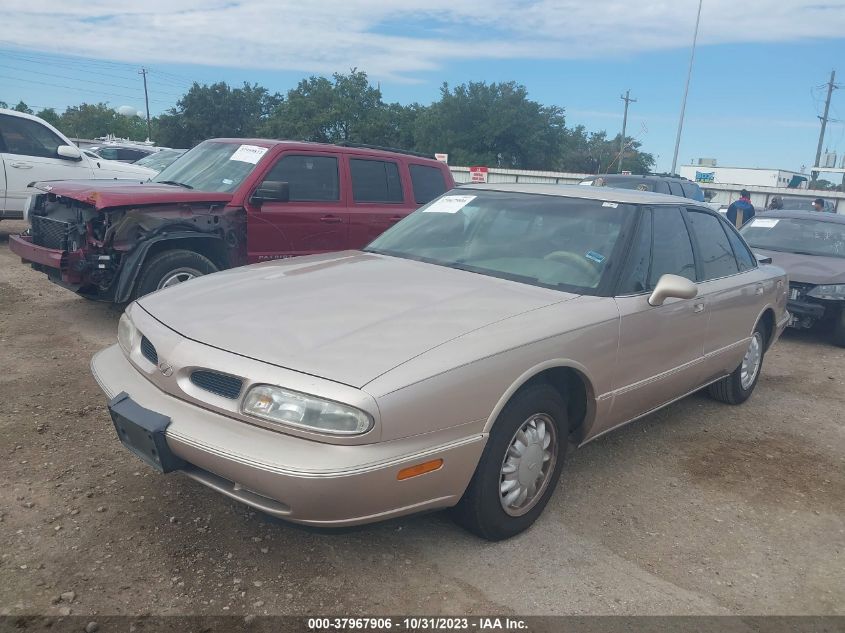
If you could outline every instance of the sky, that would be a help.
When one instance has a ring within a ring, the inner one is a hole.
[[[670,170],[698,4],[698,0],[486,0],[480,3],[449,0],[157,0],[119,4],[110,0],[6,0],[0,12],[0,100],[13,104],[23,100],[35,109],[104,101],[112,105],[144,109],[141,66],[147,69],[152,115],[170,109],[193,82],[257,83],[282,94],[308,75],[363,70],[381,87],[385,101],[430,103],[438,98],[441,83],[517,81],[527,87],[531,99],[565,108],[567,124],[615,134],[621,130],[624,91],[632,91],[627,132],[657,157],[656,171]],[[683,165],[701,157],[717,159],[719,165],[800,170],[813,164],[828,79],[835,69],[843,88],[834,91],[825,145],[845,156],[845,0],[704,0],[678,163]]]

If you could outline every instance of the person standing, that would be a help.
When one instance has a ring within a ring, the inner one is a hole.
[[[726,215],[727,219],[738,228],[739,228],[752,219],[755,215],[755,211],[750,199],[750,193],[744,189],[740,193],[740,198],[732,203],[728,208]]]

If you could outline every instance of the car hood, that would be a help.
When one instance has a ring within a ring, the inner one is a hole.
[[[137,303],[156,319],[187,338],[240,355],[359,388],[401,364],[451,340],[495,322],[577,296],[570,294],[426,263],[352,251],[254,265],[227,270],[140,298]],[[454,358],[456,366],[470,360]]]
[[[134,182],[125,180],[79,180],[47,181],[35,183],[34,187],[42,191],[87,203],[98,209],[127,206],[138,206],[158,204],[204,203],[217,202],[224,204],[232,200],[233,194],[229,193],[193,191],[182,187],[151,182],[138,183],[137,178]],[[145,170],[154,174],[153,170]]]
[[[838,284],[845,283],[845,258],[797,254],[793,253],[752,248],[753,252],[765,255],[772,258],[774,264],[785,270],[790,281],[817,285],[822,284]]]

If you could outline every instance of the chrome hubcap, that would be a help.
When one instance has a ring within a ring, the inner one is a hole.
[[[551,417],[545,414],[535,414],[523,423],[513,436],[502,463],[499,486],[501,506],[508,515],[517,516],[525,514],[540,500],[548,485],[557,460],[558,446],[554,423]]]
[[[162,279],[157,288],[161,289],[173,286],[195,278],[201,275],[198,271],[191,269],[181,269],[174,271]]]
[[[740,379],[741,385],[744,390],[749,388],[753,383],[756,378],[760,368],[762,357],[763,345],[762,338],[759,332],[755,332],[743,359],[741,367]]]

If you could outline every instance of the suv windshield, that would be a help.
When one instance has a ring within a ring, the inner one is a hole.
[[[262,147],[251,145],[210,141],[205,141],[187,152],[152,179],[153,182],[172,184],[207,192],[233,192],[253,170],[267,149]]]
[[[785,218],[757,217],[741,229],[741,233],[751,247],[762,249],[811,255],[837,257],[845,257],[845,224],[807,219]]]
[[[464,194],[454,190],[418,210],[371,243],[365,251],[417,260],[540,286],[594,295],[611,263],[617,256],[619,236],[626,219],[632,216],[629,205],[590,200],[533,194],[480,191]]]

